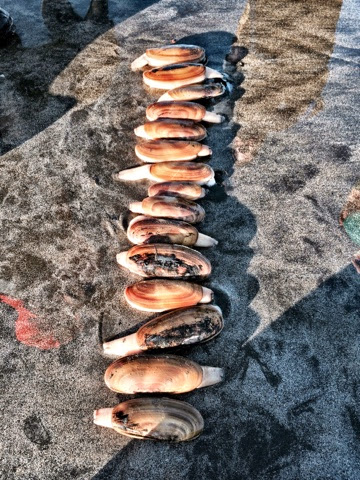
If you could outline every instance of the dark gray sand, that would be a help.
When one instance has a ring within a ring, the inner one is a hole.
[[[211,0],[109,1],[94,1],[89,12],[87,1],[48,1],[32,0],[4,0],[2,4],[14,17],[20,37],[0,55],[0,129],[2,222],[0,272],[2,336],[1,341],[1,478],[5,480],[91,479],[96,480],[178,479],[271,480],[360,480],[359,336],[360,278],[350,261],[355,247],[339,223],[339,215],[359,174],[358,124],[359,82],[357,30],[360,13],[355,0],[314,2]],[[199,230],[220,240],[217,248],[203,251],[213,264],[213,274],[207,282],[225,315],[224,333],[210,343],[177,352],[206,365],[226,367],[224,384],[180,396],[200,410],[206,422],[203,436],[190,443],[177,445],[131,440],[92,424],[93,409],[112,406],[127,398],[106,390],[102,376],[109,361],[101,356],[101,341],[133,330],[150,316],[130,309],[122,298],[125,286],[139,279],[116,267],[115,254],[129,245],[117,221],[130,202],[144,198],[148,183],[115,184],[111,174],[136,164],[133,128],[143,123],[145,107],[158,96],[144,90],[140,75],[130,71],[129,64],[149,46],[168,43],[173,40],[206,46],[210,66],[227,72],[230,79],[227,96],[207,104],[209,109],[228,116],[225,124],[209,127],[208,143],[215,152],[211,161],[218,183],[201,202],[208,215]]]

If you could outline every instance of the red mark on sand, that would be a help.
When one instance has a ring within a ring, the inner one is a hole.
[[[43,350],[47,350],[55,348],[59,348],[60,344],[52,335],[41,330],[41,329],[33,319],[37,318],[37,316],[25,308],[23,301],[4,295],[0,295],[0,301],[10,306],[16,310],[18,314],[18,317],[15,324],[15,333],[18,341],[26,345],[38,348]]]

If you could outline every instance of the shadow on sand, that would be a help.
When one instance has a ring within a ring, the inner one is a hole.
[[[233,312],[228,316],[224,333],[219,339],[205,347],[197,347],[203,350],[199,357],[202,361],[207,357],[207,364],[226,365],[226,380],[221,386],[194,393],[185,397],[203,413],[206,430],[200,438],[188,444],[168,445],[151,442],[130,441],[92,480],[132,479],[136,478],[151,479],[155,470],[159,478],[178,479],[202,478],[227,480],[321,478],[354,478],[354,466],[359,465],[360,413],[359,404],[360,394],[357,367],[359,361],[358,340],[360,333],[360,288],[360,279],[351,265],[332,277],[287,311],[265,331],[243,349],[239,343],[253,316],[250,310]],[[323,476],[317,476],[320,468]]]
[[[44,45],[28,48],[22,47],[20,37],[16,36],[11,44],[0,50],[1,74],[5,75],[5,80],[0,83],[0,155],[6,153],[42,131],[58,119],[76,104],[78,99],[83,100],[95,90],[94,85],[78,96],[80,79],[89,75],[89,69],[97,70],[94,56],[97,52],[92,52],[91,61],[86,65],[82,62],[75,67],[70,80],[74,84],[69,93],[52,91],[51,86],[54,81],[81,52],[96,39],[112,28],[114,24],[108,13],[108,0],[83,0],[90,6],[84,19],[76,13],[68,0],[42,0],[42,16],[51,38],[51,42]],[[104,67],[105,52],[107,57],[106,64],[112,63],[115,69],[119,61],[115,51],[117,44],[115,37],[109,34],[102,48],[102,55],[98,65]],[[120,13],[116,18],[117,23],[121,23],[131,16],[157,2],[159,0],[144,0],[134,2],[126,8],[117,8]]]
[[[221,385],[179,396],[200,410],[205,419],[205,431],[199,438],[188,444],[171,445],[160,443],[131,441],[96,474],[92,480],[151,479],[154,471],[159,478],[178,479],[202,478],[232,480],[320,478],[354,478],[354,466],[359,465],[360,412],[358,402],[360,393],[357,381],[359,323],[360,279],[351,266],[334,275],[284,313],[270,327],[244,346],[244,342],[260,323],[257,314],[248,306],[258,291],[258,282],[246,272],[253,254],[249,243],[256,233],[256,221],[250,210],[228,194],[226,176],[232,176],[234,161],[229,146],[238,131],[239,125],[227,123],[209,128],[209,144],[214,152],[211,163],[224,183],[213,187],[203,202],[207,215],[203,231],[219,239],[218,247],[206,253],[215,268],[209,285],[216,291],[215,301],[222,307],[225,318],[225,329],[215,341],[187,350],[193,359],[203,364],[226,367],[225,382]],[[187,43],[197,43],[212,51],[218,47],[219,55],[211,67],[220,68],[219,58],[224,59],[233,38],[224,32],[211,32],[180,40]],[[229,96],[215,103],[214,110],[232,116],[235,102],[245,91],[236,87]],[[234,57],[238,62],[246,53],[246,49],[239,47],[231,52],[225,65],[230,73],[235,72],[230,62]],[[237,86],[243,79],[235,74],[234,82]],[[342,2],[337,2],[337,16]]]

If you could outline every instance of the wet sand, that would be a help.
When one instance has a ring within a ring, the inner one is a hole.
[[[134,2],[129,10],[124,2],[94,2],[89,12],[87,2],[50,2],[23,2],[19,0],[3,4],[13,15],[19,31],[19,42],[0,52],[0,71],[6,78],[0,85],[0,125],[2,226],[0,279],[2,331],[0,371],[4,389],[0,400],[2,416],[2,479],[124,479],[151,478],[186,479],[335,479],[358,480],[360,420],[358,398],[359,276],[350,260],[355,247],[339,223],[340,214],[359,175],[358,108],[359,97],[356,31],[358,13],[352,0],[326,2],[314,10],[308,2],[218,1],[160,1]],[[136,139],[132,130],[143,121],[146,106],[158,97],[144,90],[140,76],[130,71],[129,64],[149,46],[167,43],[173,39],[206,47],[210,67],[225,71],[230,79],[227,96],[207,104],[208,108],[227,117],[225,124],[210,127],[207,142],[214,152],[210,165],[216,170],[218,183],[201,202],[208,215],[199,230],[220,240],[218,247],[204,252],[213,264],[213,275],[204,285],[214,288],[216,302],[224,309],[225,329],[212,343],[177,351],[202,364],[226,367],[225,383],[179,397],[197,407],[206,421],[202,437],[188,444],[175,445],[129,440],[92,424],[92,411],[127,399],[106,389],[102,378],[109,361],[101,356],[100,341],[132,331],[150,315],[133,311],[122,299],[125,286],[139,278],[117,268],[114,255],[129,245],[117,221],[130,202],[144,198],[148,183],[120,184],[112,180],[113,173],[138,163],[133,150]]]

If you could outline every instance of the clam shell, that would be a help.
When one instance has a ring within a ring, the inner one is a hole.
[[[125,290],[125,298],[130,305],[140,310],[147,311],[158,312],[195,305],[199,303],[210,303],[212,295],[210,291],[199,285],[181,280],[152,279],[142,281],[127,287]],[[205,290],[206,296],[203,295]]]
[[[220,83],[213,83],[211,84],[189,85],[182,86],[169,91],[159,98],[159,102],[167,100],[168,101],[188,101],[206,98],[216,97],[222,95],[225,91],[225,86]]]
[[[150,140],[136,145],[135,150],[136,155],[142,160],[146,162],[155,163],[167,161],[187,161],[195,159],[199,155],[207,155],[211,154],[211,150],[207,147],[195,141],[185,140]]]
[[[187,64],[183,63],[181,64],[171,65],[152,69],[143,73],[143,80],[145,84],[152,88],[163,89],[171,89],[190,84],[202,82],[206,77],[206,68],[204,65],[197,63],[193,63]]]
[[[112,428],[119,433],[134,438],[160,440],[175,442],[188,441],[197,437],[202,433],[204,426],[203,418],[199,412],[188,403],[176,400],[165,398],[136,398],[124,402],[116,406],[112,409],[101,409],[94,412],[94,423]]]
[[[195,245],[198,237],[198,232],[196,228],[188,223],[180,221],[167,219],[161,219],[150,217],[140,216],[132,220],[129,225],[127,232],[128,239],[133,243],[138,244],[150,244],[158,242],[167,243],[172,243],[189,246]]]
[[[168,348],[204,342],[209,340],[217,336],[223,328],[223,320],[221,311],[217,306],[209,305],[199,305],[169,312],[149,321],[141,327],[136,333],[137,343],[142,350]]]
[[[164,102],[159,102],[149,105],[146,110],[146,116],[149,121],[154,121],[160,118],[175,118],[192,120],[197,121],[201,121],[204,117],[206,113],[205,106],[192,102],[162,101]]]
[[[179,197],[161,196],[156,196],[152,197],[146,197],[142,202],[143,213],[155,217],[161,217],[182,220],[189,223],[194,223],[201,222],[205,216],[205,212],[202,207],[194,202]]]
[[[107,369],[104,377],[105,383],[109,389],[116,392],[125,394],[148,393],[155,393],[159,392],[177,394],[188,392],[198,388],[202,382],[203,378],[203,371],[201,366],[194,362],[184,357],[172,355],[135,355],[119,359],[112,363]]]
[[[205,278],[211,274],[211,264],[207,258],[197,251],[185,246],[159,243],[148,245],[136,245],[126,252],[120,253],[117,257],[118,263],[127,268],[133,273],[149,278],[154,277],[181,278],[185,277],[190,278],[200,277]]]
[[[152,177],[160,181],[184,181],[193,182],[202,185],[206,184],[210,185],[214,184],[214,172],[210,166],[199,162],[161,162],[163,163],[153,164],[150,167],[150,172]]]
[[[156,182],[167,181],[188,181],[196,183],[200,185],[206,185],[211,186],[215,184],[215,174],[211,167],[202,163],[190,162],[160,162],[162,163],[148,164],[120,171],[119,173],[113,175],[114,180],[119,181],[135,181],[144,179],[148,179]]]
[[[202,125],[189,120],[167,119],[162,119],[152,122],[147,122],[143,125],[135,129],[135,134],[143,138],[150,139],[161,139],[163,138],[189,140],[203,140],[207,134],[205,127]]]
[[[148,196],[171,196],[180,197],[191,200],[194,200],[205,197],[205,190],[199,185],[194,183],[188,182],[179,182],[169,182],[157,183],[149,187],[148,192]]]
[[[157,317],[142,325],[136,333],[107,342],[103,344],[105,354],[118,356],[122,357],[147,350],[171,348],[208,341],[218,335],[223,328],[223,320],[221,311],[219,307],[211,305],[200,305],[192,307],[177,309]]]
[[[162,66],[180,63],[185,62],[202,62],[206,59],[205,51],[202,47],[191,45],[176,44],[174,45],[169,45],[158,48],[152,48],[146,49],[146,56],[148,60],[149,65],[154,66]]]

